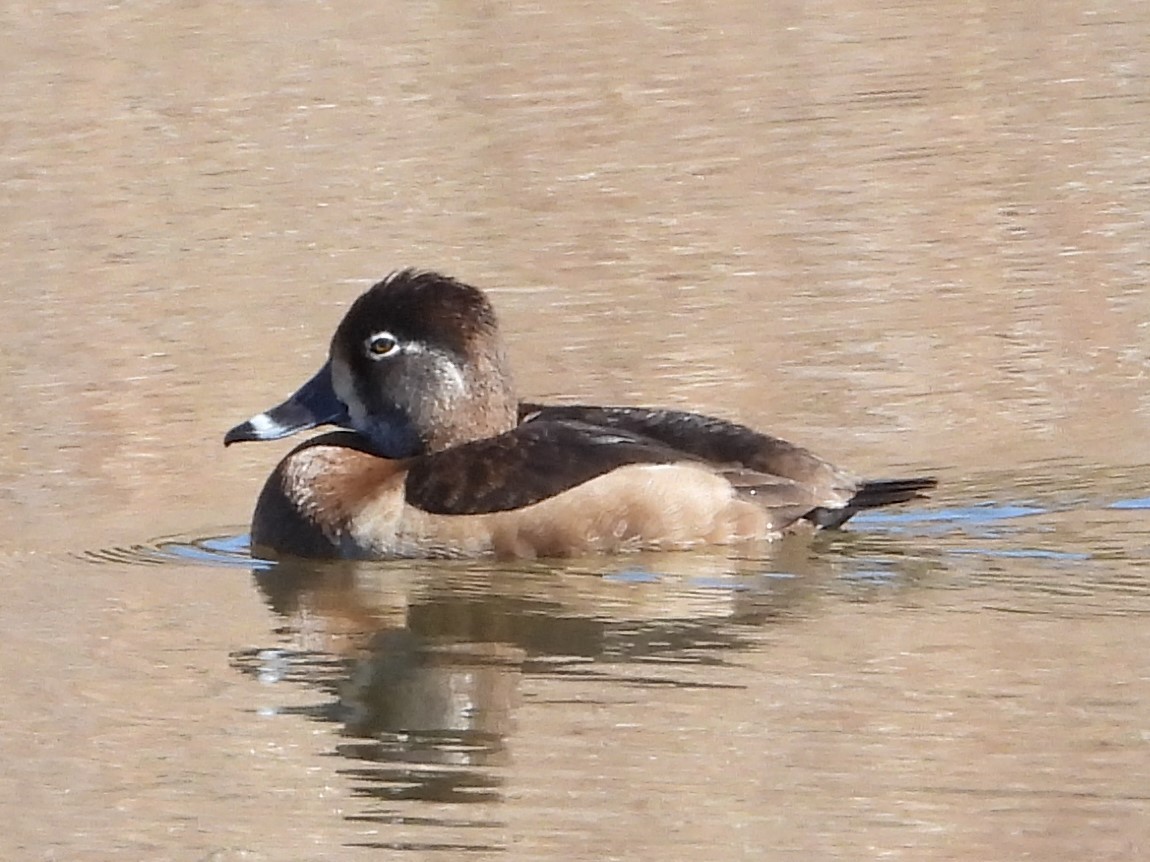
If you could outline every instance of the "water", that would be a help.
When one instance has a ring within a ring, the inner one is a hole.
[[[1148,372],[1150,9],[1135,2],[912,6],[831,0],[799,7],[675,2],[612,11],[596,5],[346,10],[318,3],[214,6],[11,4],[4,14],[0,332],[1,390],[9,417],[0,447],[0,763],[1,857],[44,860],[667,859],[1130,859],[1150,844],[1150,648]],[[245,529],[259,484],[288,444],[221,448],[222,431],[287,394],[320,364],[332,326],[361,287],[403,265],[432,266],[492,290],[524,395],[539,399],[687,406],[770,429],[869,476],[936,472],[943,484],[930,502],[855,519],[851,531],[742,550],[536,563],[253,564]]]

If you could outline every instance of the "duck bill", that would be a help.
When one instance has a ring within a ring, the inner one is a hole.
[[[331,381],[330,363],[325,363],[320,371],[284,402],[238,425],[227,432],[224,438],[224,446],[239,442],[274,440],[326,424],[350,428],[350,417],[345,406],[336,395]]]

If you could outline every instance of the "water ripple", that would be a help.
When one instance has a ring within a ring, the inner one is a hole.
[[[82,551],[74,555],[87,562],[138,565],[192,564],[216,567],[252,569],[268,569],[274,566],[273,562],[250,557],[250,537],[246,534],[226,534],[217,536],[197,537],[166,537],[147,543]]]

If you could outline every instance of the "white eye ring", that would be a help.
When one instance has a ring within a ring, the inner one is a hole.
[[[387,358],[396,355],[401,349],[401,343],[395,336],[386,331],[380,331],[369,336],[365,341],[365,349],[368,356],[374,360]]]

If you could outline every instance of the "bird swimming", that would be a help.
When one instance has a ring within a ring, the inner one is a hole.
[[[837,529],[860,510],[917,500],[938,483],[932,476],[865,481],[801,447],[733,422],[689,412],[632,407],[549,405],[518,401],[493,306],[481,290],[436,272],[405,269],[391,274],[355,299],[331,339],[328,359],[317,373],[284,402],[228,430],[223,442],[273,440],[326,424],[339,428],[306,441],[281,459],[263,487],[251,522],[254,553],[347,559],[494,556],[525,558],[721,545],[775,538],[801,524]]]

